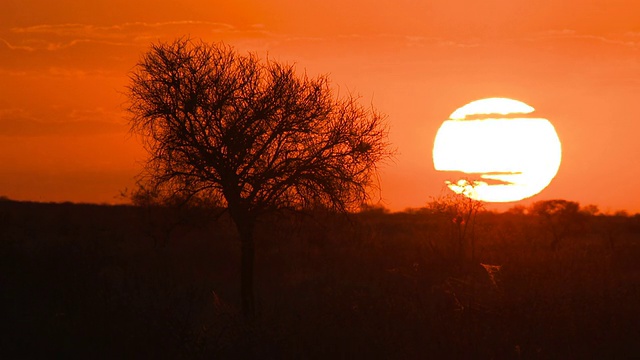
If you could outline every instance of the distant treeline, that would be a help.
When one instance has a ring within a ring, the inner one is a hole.
[[[353,214],[340,214],[318,209],[304,213],[276,213],[260,222],[256,234],[256,271],[257,319],[248,325],[241,315],[238,284],[240,247],[237,231],[223,209],[208,206],[108,205],[35,203],[0,200],[0,358],[316,358],[514,358],[627,358],[640,356],[640,262],[640,216],[598,215],[572,202],[557,200],[526,209],[495,213],[480,210],[468,217],[468,203],[444,202],[409,211],[393,213],[373,206]]]

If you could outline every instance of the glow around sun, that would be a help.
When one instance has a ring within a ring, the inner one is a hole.
[[[433,151],[434,168],[439,171],[449,172],[448,187],[455,192],[464,194],[473,199],[490,202],[505,202],[516,201],[535,195],[548,186],[557,173],[561,162],[561,144],[553,125],[546,119],[533,116],[534,108],[522,102],[506,98],[489,98],[471,102],[454,111],[448,120],[444,121],[436,135]]]

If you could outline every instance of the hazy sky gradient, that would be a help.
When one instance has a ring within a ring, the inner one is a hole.
[[[629,1],[553,1],[549,0],[427,1],[301,1],[287,0],[255,1],[151,1],[7,0],[0,15],[0,195],[23,200],[114,202],[120,190],[131,186],[144,155],[136,141],[129,136],[124,106],[128,74],[150,43],[187,35],[209,41],[223,41],[240,49],[297,65],[298,70],[314,75],[327,73],[341,92],[354,91],[390,117],[391,139],[400,153],[395,162],[383,166],[381,180],[383,204],[395,210],[421,206],[442,190],[441,175],[434,171],[430,153],[437,128],[456,108],[476,99],[503,95],[529,103],[554,124],[563,144],[563,160],[557,177],[545,191],[528,201],[561,198],[599,205],[601,209],[640,212],[640,197],[635,193],[640,175],[640,111],[637,104],[640,93],[640,3]]]

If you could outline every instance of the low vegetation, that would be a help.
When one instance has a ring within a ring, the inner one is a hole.
[[[320,210],[306,215],[275,214],[262,220],[256,227],[256,320],[248,324],[242,317],[239,283],[240,242],[234,225],[227,215],[212,218],[210,207],[178,208],[163,206],[113,206],[23,203],[4,199],[0,204],[0,358],[318,358],[469,358],[484,359],[617,358],[640,356],[640,215],[599,215],[594,207],[578,208],[566,202],[497,214],[480,210],[473,216],[473,226],[461,230],[472,218],[457,218],[436,205],[392,214],[381,208],[369,207],[356,214],[342,215]]]

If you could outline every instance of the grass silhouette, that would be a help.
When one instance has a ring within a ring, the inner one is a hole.
[[[640,287],[640,216],[589,216],[585,226],[567,234],[558,250],[551,250],[551,237],[537,217],[520,213],[479,213],[477,217],[475,262],[459,262],[450,222],[423,209],[394,213],[373,208],[347,216],[321,212],[312,217],[275,215],[259,224],[256,234],[257,320],[249,325],[242,320],[238,285],[240,249],[232,222],[224,216],[212,221],[202,210],[14,202],[7,199],[0,202],[0,358],[80,357],[99,358],[407,358],[623,358],[640,355]]]

